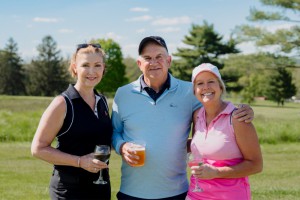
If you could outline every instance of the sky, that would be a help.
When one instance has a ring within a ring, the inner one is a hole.
[[[23,59],[30,59],[38,55],[36,48],[41,43],[43,38],[48,35],[52,36],[61,51],[61,55],[65,57],[70,56],[75,50],[77,44],[85,43],[93,39],[106,39],[111,38],[121,46],[122,52],[124,57],[130,56],[136,58],[138,55],[137,51],[139,43],[144,37],[152,35],[157,35],[161,36],[165,39],[170,53],[174,53],[178,47],[185,46],[182,42],[184,36],[188,35],[191,28],[192,24],[202,25],[204,20],[213,25],[216,32],[228,39],[230,34],[236,26],[249,23],[246,18],[248,16],[251,7],[261,8],[262,6],[258,0],[84,0],[0,0],[0,49],[3,49],[7,43],[9,38],[13,38],[18,45],[18,51]],[[244,44],[237,47],[245,53],[255,51],[251,45]]]

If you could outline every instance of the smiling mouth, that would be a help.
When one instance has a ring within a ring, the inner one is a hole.
[[[209,96],[213,94],[211,91],[210,93],[205,93],[201,95],[203,96]]]

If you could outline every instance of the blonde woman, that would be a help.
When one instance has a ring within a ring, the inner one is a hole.
[[[71,84],[65,92],[55,98],[43,114],[32,142],[31,151],[34,156],[54,165],[53,173],[51,178],[49,191],[51,199],[110,199],[111,193],[108,170],[103,170],[103,175],[108,184],[102,185],[92,184],[99,176],[99,171],[108,167],[107,164],[98,160],[93,158],[93,153],[95,146],[99,144],[106,145],[111,145],[112,128],[106,100],[101,94],[98,94],[94,88],[101,81],[105,68],[104,57],[106,55],[99,44],[79,44],[71,59],[69,70],[72,76],[76,78],[75,85]],[[58,142],[56,149],[51,144],[56,137]]]
[[[262,171],[263,165],[263,161],[256,131],[252,123],[239,122],[237,119],[232,117],[232,113],[236,108],[231,102],[227,102],[222,99],[222,96],[225,92],[225,86],[217,67],[209,63],[205,63],[193,69],[192,80],[195,96],[204,106],[195,111],[193,119],[194,125],[193,136],[191,144],[191,151],[194,156],[202,158],[203,164],[191,167],[191,173],[190,184],[188,194],[186,199],[198,200],[205,199],[231,200],[235,199],[244,200],[251,200],[251,195],[248,176]],[[197,191],[193,191],[197,184],[201,189]]]

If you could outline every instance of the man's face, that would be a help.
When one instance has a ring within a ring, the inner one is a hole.
[[[137,63],[144,76],[144,81],[145,79],[146,84],[148,84],[148,82],[153,82],[162,83],[162,84],[166,81],[168,74],[168,70],[170,66],[171,62],[171,57],[172,56],[168,55],[167,50],[163,47],[155,43],[149,43],[143,48],[142,52],[137,61]]]

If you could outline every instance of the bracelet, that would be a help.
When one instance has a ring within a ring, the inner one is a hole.
[[[80,162],[81,156],[79,156],[77,161],[77,165],[79,169],[80,167]]]

